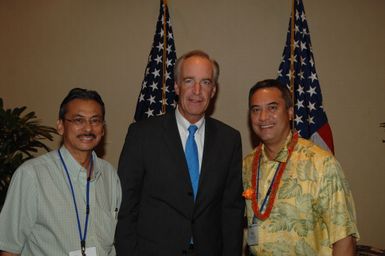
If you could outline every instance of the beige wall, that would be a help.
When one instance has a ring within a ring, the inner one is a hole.
[[[106,141],[106,159],[116,166],[128,124],[133,118],[137,98],[152,40],[159,9],[159,0],[117,0],[113,1],[91,0],[0,0],[0,96],[4,98],[6,107],[25,105],[35,111],[46,125],[55,125],[58,105],[71,87],[78,86],[95,89],[101,93],[107,106],[108,131]],[[333,1],[305,0],[305,9],[307,14],[317,69],[324,98],[324,104],[334,135],[336,155],[341,163],[350,182],[355,197],[362,243],[385,248],[385,185],[385,143],[380,142],[385,138],[385,131],[379,127],[379,122],[385,122],[385,14],[385,0],[347,0]],[[247,125],[246,100],[249,87],[258,80],[275,77],[283,49],[289,20],[290,4],[288,0],[263,1],[259,0],[168,0],[178,55],[195,48],[205,49],[220,62],[222,70],[220,92],[213,115],[238,129],[242,132],[244,154],[251,150]]]

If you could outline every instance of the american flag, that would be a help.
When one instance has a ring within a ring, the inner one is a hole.
[[[295,112],[294,127],[303,138],[310,139],[317,144],[327,150],[334,152],[332,133],[328,121],[327,117],[322,104],[322,96],[319,82],[315,67],[314,57],[312,51],[310,36],[302,0],[295,0],[294,6],[295,16],[290,19],[286,43],[278,73],[278,80],[290,88],[291,84],[290,80],[293,79],[293,101],[295,105],[294,112]],[[292,53],[290,44],[293,40],[294,46],[294,50]],[[292,21],[294,18],[294,25],[292,28]],[[294,36],[292,39],[292,29],[294,32]],[[291,69],[291,60],[293,60],[293,65]]]
[[[148,63],[145,70],[144,79],[141,86],[141,90],[138,99],[135,114],[135,122],[150,117],[165,114],[176,107],[174,84],[174,67],[176,59],[176,52],[168,8],[165,0],[160,0],[160,11],[157,23],[151,51],[148,58]]]

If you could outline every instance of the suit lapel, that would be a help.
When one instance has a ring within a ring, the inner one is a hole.
[[[198,192],[194,208],[194,215],[200,214],[198,213],[205,208],[206,200],[211,197],[206,196],[212,193],[209,178],[208,178],[210,170],[214,169],[212,159],[215,159],[217,140],[218,142],[216,127],[211,118],[206,118],[205,123],[205,135],[203,153]],[[186,191],[192,191],[192,186],[181,140],[178,129],[174,112],[165,115],[163,126],[163,139],[165,140],[165,144],[173,157],[173,161],[175,161],[174,176],[177,182],[181,182],[183,185]]]
[[[206,118],[205,123],[205,134],[203,154],[202,160],[201,171],[200,175],[198,193],[196,203],[198,205],[202,203],[206,197],[207,193],[210,193],[210,187],[208,178],[208,173],[211,168],[212,161],[209,160],[214,159],[213,154],[215,154],[215,146],[217,138],[216,133],[216,128],[210,118]]]
[[[192,191],[192,187],[191,183],[188,169],[182,144],[178,129],[174,112],[170,112],[172,113],[166,115],[163,124],[163,138],[168,149],[171,154],[173,161],[175,161],[174,175],[177,182],[181,182],[185,187],[186,191]]]

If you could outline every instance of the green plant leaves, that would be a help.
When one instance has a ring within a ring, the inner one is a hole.
[[[49,152],[49,148],[40,140],[53,140],[53,135],[57,133],[55,128],[47,126],[41,125],[34,112],[29,112],[23,115],[23,113],[27,108],[24,106],[11,109],[4,109],[3,99],[0,97],[0,205],[1,205],[5,196],[11,177],[14,172],[22,163],[31,158],[33,158],[33,153],[37,153],[39,149],[44,149]]]

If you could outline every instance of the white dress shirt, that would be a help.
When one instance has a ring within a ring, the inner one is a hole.
[[[192,124],[185,118],[182,115],[179,111],[179,106],[175,109],[175,114],[178,128],[181,140],[183,147],[184,152],[185,150],[186,143],[189,133],[188,129],[190,125],[196,125],[198,128],[196,132],[195,133],[195,139],[197,146],[198,150],[199,166],[199,172],[200,174],[202,161],[204,144],[205,130],[205,118],[203,117],[197,122],[193,124]]]

